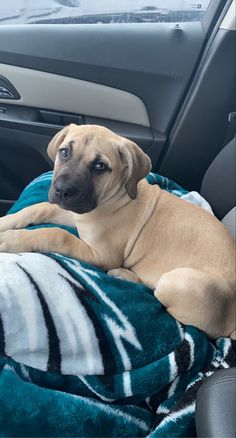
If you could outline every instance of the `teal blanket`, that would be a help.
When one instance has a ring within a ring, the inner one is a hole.
[[[143,285],[110,277],[106,273],[87,264],[58,254],[38,254],[34,253],[12,254],[0,253],[0,436],[110,437],[127,436],[174,437],[195,436],[194,414],[196,393],[203,380],[218,369],[233,366],[235,359],[232,342],[224,337],[212,344],[203,333],[191,326],[183,326],[170,316],[154,296],[152,291]],[[15,212],[34,203],[46,201],[52,175],[50,171],[30,183],[9,213]],[[198,194],[188,193],[171,181],[156,174],[149,174],[148,178],[149,184],[157,184],[176,195],[209,208]],[[68,230],[76,235],[76,229]]]

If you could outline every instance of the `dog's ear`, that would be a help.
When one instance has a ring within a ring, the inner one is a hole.
[[[47,152],[48,156],[50,157],[52,161],[54,161],[56,157],[57,151],[60,145],[64,140],[69,130],[71,125],[67,126],[57,133],[52,139],[48,145]]]
[[[133,141],[125,140],[123,144],[121,144],[119,149],[121,160],[126,162],[128,168],[127,177],[125,185],[126,190],[131,199],[135,199],[137,195],[137,188],[138,182],[146,176],[150,171],[152,166],[151,161],[147,154],[144,153],[141,148],[138,147]]]

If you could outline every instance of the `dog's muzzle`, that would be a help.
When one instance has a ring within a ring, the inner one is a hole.
[[[72,211],[79,214],[86,213],[93,210],[97,205],[94,195],[94,191],[91,182],[87,181],[83,183],[78,181],[73,181],[68,177],[64,176],[60,176],[54,180],[49,191],[49,201],[50,203],[59,205],[61,208]]]

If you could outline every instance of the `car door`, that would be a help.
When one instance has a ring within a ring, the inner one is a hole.
[[[203,59],[212,43],[213,33],[220,16],[226,12],[230,2],[226,0],[198,2],[170,1],[155,0],[134,2],[121,1],[111,7],[109,2],[56,0],[46,1],[12,0],[12,7],[0,6],[0,208],[0,214],[5,213],[28,182],[41,173],[52,168],[52,164],[47,156],[46,149],[50,138],[64,126],[70,123],[101,124],[133,140],[151,157],[154,170],[158,170],[188,187],[199,188],[201,175],[214,155],[224,134],[227,122],[213,126],[222,114],[227,115],[232,106],[228,91],[232,83],[222,66],[220,73],[213,70],[219,65],[219,56],[212,68],[214,82],[219,81],[220,75],[224,74],[224,83],[222,87],[226,93],[222,111],[217,107],[214,115],[212,110],[209,127],[200,105],[214,94],[214,89],[209,93],[207,86],[212,80],[207,70],[200,75],[199,68],[206,65],[207,59]],[[223,36],[215,50],[221,52],[223,63],[229,61],[232,48],[232,38]],[[202,158],[207,138],[210,144],[209,149]],[[194,170],[196,165],[200,165],[198,173]],[[191,150],[194,158],[189,157]]]

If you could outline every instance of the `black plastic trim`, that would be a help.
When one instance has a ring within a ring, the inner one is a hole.
[[[12,97],[9,97],[5,96],[4,99],[15,100],[19,100],[20,98],[20,96],[18,92],[12,84],[8,79],[1,75],[0,76],[0,86],[4,87],[8,90],[9,90],[12,95]],[[0,103],[1,101],[1,96],[0,98]]]
[[[221,21],[228,10],[229,7],[232,1],[233,0],[212,0],[209,5],[203,17],[202,24],[202,25],[205,30],[207,38],[211,36],[211,38],[215,36],[215,32],[213,32],[214,28],[217,31],[219,22]]]
[[[0,126],[11,129],[18,129],[16,130],[31,132],[36,134],[53,135],[59,130],[70,123],[83,124],[85,123],[85,117],[81,115],[76,114],[52,111],[30,107],[20,106],[22,105],[0,104]]]
[[[49,137],[54,135],[65,126],[71,123],[82,124],[95,124],[105,126],[120,135],[126,137],[140,145],[145,151],[153,144],[154,136],[150,128],[143,127],[138,125],[104,119],[68,113],[64,113],[35,108],[5,104],[4,104],[0,106],[0,127],[23,132],[28,132],[34,134],[49,136]],[[47,123],[50,119],[52,123]]]
[[[219,29],[216,37],[210,46],[206,48],[203,58],[192,84],[189,92],[176,120],[170,135],[168,143],[166,144],[158,164],[161,173],[170,177],[187,188],[192,189],[199,190],[201,185],[202,179],[207,169],[215,157],[223,147],[228,125],[228,116],[230,112],[235,111],[235,100],[236,90],[235,77],[236,73],[235,54],[235,32]]]

